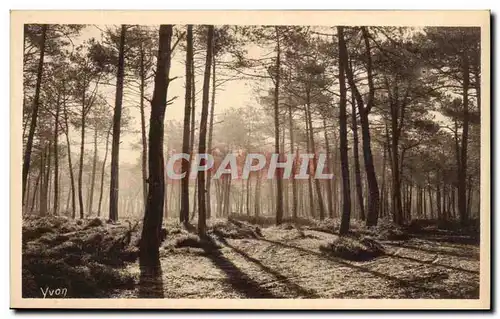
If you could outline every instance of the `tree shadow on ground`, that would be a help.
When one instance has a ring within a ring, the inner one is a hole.
[[[472,235],[454,234],[447,234],[425,233],[427,234],[419,233],[411,233],[411,236],[414,238],[422,239],[439,243],[445,243],[463,245],[480,245],[480,240],[479,236]]]
[[[393,254],[387,254],[388,257],[394,258],[398,258],[408,260],[410,261],[433,266],[445,268],[452,270],[463,272],[465,272],[475,274],[479,274],[479,271],[474,270],[470,270],[458,267],[440,264],[434,261],[427,261],[414,258],[410,257],[397,255]]]
[[[140,271],[139,290],[138,294],[139,298],[164,298],[164,294],[162,270],[160,261],[159,260],[153,265],[147,265],[149,266],[141,265],[140,267]]]
[[[415,245],[411,245],[406,243],[386,242],[384,240],[383,244],[386,245],[396,247],[412,249],[430,253],[433,254],[438,254],[468,259],[473,260],[479,260],[479,253],[474,252],[470,254],[461,253],[450,251],[443,250],[439,249],[433,249],[425,247],[422,247],[416,244]]]
[[[265,272],[275,277],[280,282],[286,285],[287,288],[294,291],[297,294],[303,297],[310,298],[320,298],[320,296],[313,291],[304,288],[297,284],[293,282],[288,278],[282,274],[264,265],[258,260],[250,256],[246,253],[240,249],[229,244],[225,238],[218,236],[218,240],[231,249],[242,256],[244,259],[253,263],[259,267]]]
[[[189,222],[185,223],[182,223],[182,224],[186,230],[190,233],[196,234],[197,232],[197,230],[195,226]]]
[[[444,289],[433,287],[425,286],[420,279],[417,281],[399,278],[377,271],[373,270],[341,260],[342,259],[332,256],[324,255],[321,253],[300,247],[283,243],[282,242],[261,238],[260,240],[286,248],[293,249],[309,254],[314,255],[322,259],[330,261],[359,271],[364,272],[383,279],[387,280],[396,287],[405,287],[413,289],[416,291],[434,293],[441,298],[450,299],[457,299],[470,298],[469,294],[462,296],[458,296]]]
[[[226,274],[228,283],[236,290],[241,293],[247,298],[267,298],[276,299],[281,297],[275,295],[267,289],[260,286],[260,284],[252,279],[238,268],[238,267],[224,256],[217,247],[217,245],[211,237],[208,236],[203,239],[206,245],[202,245],[207,257],[211,260],[211,262]]]

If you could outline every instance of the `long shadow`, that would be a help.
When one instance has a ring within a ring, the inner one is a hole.
[[[426,233],[421,232],[417,233],[410,233],[413,238],[423,239],[440,243],[460,244],[467,245],[480,245],[480,240],[479,236],[466,234],[459,234],[451,232],[447,234],[438,234],[431,232]]]
[[[216,244],[212,238],[207,236],[204,240],[205,242],[203,248],[207,256],[211,261],[215,265],[220,269],[225,272],[228,282],[233,288],[246,296],[246,298],[261,298],[276,299],[281,297],[275,295],[267,289],[261,286],[242,271],[222,254],[216,247]]]
[[[194,233],[193,234],[197,233],[197,231],[196,227],[189,222],[182,224],[186,230],[190,233]]]
[[[441,298],[454,299],[459,299],[468,298],[468,296],[460,297],[462,296],[457,296],[444,289],[429,287],[413,281],[402,279],[383,273],[376,271],[360,266],[348,263],[340,259],[333,256],[328,256],[314,251],[291,245],[286,244],[276,241],[263,238],[258,239],[264,241],[281,246],[285,248],[293,249],[317,256],[322,259],[334,262],[338,264],[358,270],[390,281],[398,286],[403,287],[410,287],[423,292],[430,292],[438,294]]]
[[[283,283],[288,287],[286,288],[292,289],[296,293],[302,296],[309,298],[320,298],[320,296],[313,291],[308,290],[293,282],[288,278],[282,274],[264,265],[258,260],[250,256],[246,253],[240,249],[229,244],[225,238],[218,236],[218,240],[231,249],[239,254],[248,261],[252,262],[258,266],[264,271],[270,274]]]
[[[153,265],[146,266],[141,264],[140,268],[139,293],[138,291],[139,298],[164,298],[164,294],[162,272],[161,265],[159,260]]]
[[[392,254],[388,254],[386,255],[392,258],[398,258],[407,260],[420,263],[422,264],[433,265],[433,266],[446,268],[452,270],[470,273],[475,274],[479,274],[479,271],[474,270],[470,270],[458,267],[457,267],[446,265],[441,264],[430,261],[425,261],[417,259],[411,257],[396,255]]]
[[[479,254],[475,253],[470,255],[463,254],[455,252],[436,249],[425,248],[420,246],[415,245],[411,245],[400,243],[388,242],[384,242],[384,245],[389,245],[389,246],[405,248],[423,251],[428,253],[446,255],[456,257],[469,259],[474,260],[479,260]]]

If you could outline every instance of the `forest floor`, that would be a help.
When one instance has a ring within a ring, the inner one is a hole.
[[[479,298],[479,245],[477,236],[453,230],[441,229],[431,222],[400,230],[388,223],[368,229],[355,223],[352,234],[346,239],[335,234],[338,224],[332,220],[321,223],[307,223],[300,226],[288,223],[278,226],[261,227],[234,218],[220,219],[209,222],[209,242],[200,240],[192,227],[186,228],[170,221],[165,227],[167,234],[160,251],[161,272],[152,277],[141,274],[137,254],[138,227],[134,228],[132,224],[116,225],[90,220],[78,225],[66,220],[60,224],[73,226],[73,228],[47,232],[39,237],[33,229],[48,222],[27,221],[23,231],[23,296],[41,298],[40,288],[60,286],[68,287],[68,297],[95,297],[99,295],[115,298],[367,298]],[[79,249],[83,257],[72,260],[68,256]],[[81,269],[76,272],[70,269]]]

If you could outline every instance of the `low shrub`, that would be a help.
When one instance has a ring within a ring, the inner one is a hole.
[[[385,254],[385,251],[382,245],[372,238],[365,237],[358,239],[352,237],[342,236],[329,243],[319,245],[320,251],[330,255],[344,259],[355,261],[365,261],[370,260]]]

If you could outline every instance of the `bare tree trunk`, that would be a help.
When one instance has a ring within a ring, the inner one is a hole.
[[[315,209],[314,198],[312,182],[312,178],[310,169],[310,165],[308,164],[307,170],[308,176],[308,188],[309,202],[309,206],[311,210],[310,212],[312,217],[316,217],[316,213]],[[310,144],[311,139],[310,139],[309,118],[309,113],[306,108],[305,112],[306,130],[306,143],[307,153],[311,153],[312,152]]]
[[[27,143],[24,154],[22,177],[22,189],[23,203],[25,193],[27,178],[29,173],[31,158],[34,136],[37,125],[38,114],[39,106],[40,90],[42,79],[44,61],[45,49],[46,37],[48,26],[47,24],[42,24],[42,32],[40,40],[40,55],[38,64],[36,85],[35,88],[35,93],[33,103],[33,109],[31,115],[31,120]]]
[[[358,141],[358,130],[356,105],[355,101],[354,94],[352,94],[351,101],[352,108],[351,115],[352,121],[353,143],[353,147],[354,167],[356,187],[357,194],[357,198],[359,205],[360,216],[362,220],[366,220],[364,206],[363,193],[361,179],[361,174],[359,158]]]
[[[186,61],[185,74],[186,78],[185,97],[184,122],[183,133],[182,152],[187,154],[190,153],[189,137],[190,131],[189,120],[190,122],[191,102],[191,98],[192,94],[191,89],[192,82],[191,79],[191,75],[193,56],[193,42],[192,25],[187,25],[187,40]],[[182,191],[181,196],[180,222],[186,224],[189,222],[189,162],[183,159],[182,162],[182,171],[185,175],[181,182]]]
[[[114,113],[113,120],[113,128],[111,154],[111,170],[110,193],[109,219],[116,222],[118,219],[118,207],[119,185],[119,154],[120,140],[121,122],[122,108],[123,94],[124,72],[124,50],[126,31],[126,25],[121,25],[119,52],[117,71],[117,76]],[[163,175],[161,177],[163,180]]]
[[[97,216],[100,217],[101,215],[101,208],[104,190],[104,181],[106,164],[108,155],[109,143],[109,137],[111,133],[111,126],[110,126],[107,133],[106,138],[105,153],[104,157],[101,171],[100,192],[98,208]]]
[[[55,118],[54,137],[54,197],[53,210],[53,214],[57,216],[59,213],[59,206],[58,208],[59,200],[59,149],[58,145],[59,127],[60,103],[60,94],[57,95],[56,110]]]
[[[40,167],[40,171],[38,175],[36,180],[35,185],[33,192],[31,204],[30,211],[30,213],[33,212],[35,205],[40,182],[42,174],[42,167]]]
[[[326,155],[327,169],[330,174],[332,170],[331,165],[331,155],[328,135],[327,130],[326,119],[327,118],[323,117],[324,136],[325,142]],[[331,180],[327,180],[326,183],[326,193],[328,209],[328,216],[333,219],[333,216],[332,185]]]
[[[208,150],[211,155],[212,152],[212,143],[213,135],[214,115],[215,106],[216,84],[216,61],[214,56],[212,64],[212,88],[211,105],[209,125],[208,140]],[[208,169],[207,176],[206,194],[207,208],[207,218],[212,218],[211,205],[211,175],[212,171]]]
[[[73,168],[72,161],[71,150],[69,136],[69,132],[68,117],[66,105],[64,99],[63,104],[64,102],[63,107],[65,126],[66,129],[64,133],[65,133],[67,147],[69,172],[70,176],[71,189],[72,211],[72,218],[75,219],[76,217],[76,194]]]
[[[145,208],[147,201],[147,189],[148,185],[147,180],[147,142],[145,120],[145,108],[144,104],[145,94],[144,95],[145,87],[145,79],[144,54],[145,56],[144,49],[141,41],[140,56],[140,106],[141,128],[142,154],[141,159],[142,168],[143,194],[143,207]],[[108,143],[108,141],[105,142]]]
[[[94,154],[93,158],[92,171],[90,185],[90,193],[88,201],[88,206],[87,211],[88,209],[89,214],[92,214],[93,203],[93,199],[95,186],[96,173],[97,163],[97,142],[98,132],[97,127],[95,127],[94,138]]]
[[[345,71],[347,67],[347,60],[344,55],[339,55],[339,84],[340,88],[339,121],[340,150],[342,170],[343,190],[343,211],[341,220],[341,224],[339,232],[340,235],[345,235],[349,232],[351,211],[350,192],[349,169],[348,156],[347,133],[346,97]],[[339,52],[345,48],[343,29],[342,26],[337,27],[339,40]]]
[[[275,25],[276,47],[277,53],[275,66],[276,72],[274,82],[275,80],[274,97],[274,112],[275,146],[275,153],[280,155],[279,134],[279,93],[280,79],[281,55],[280,40],[279,27]],[[276,221],[277,226],[282,223],[283,215],[283,190],[281,170],[277,170],[276,175],[277,188]]]
[[[202,108],[200,124],[200,135],[198,149],[198,154],[206,154],[206,149],[207,123],[209,98],[210,80],[210,76],[213,52],[213,44],[214,28],[213,24],[208,26],[207,48],[204,77],[203,86]],[[198,223],[198,234],[202,237],[206,236],[206,190],[205,171],[198,171],[198,208],[199,212]]]
[[[296,168],[296,163],[294,162],[292,173],[292,219],[295,220],[297,219],[298,200],[297,193],[297,183],[295,178]],[[295,143],[294,142],[294,136],[293,129],[294,131],[293,122],[293,116],[292,109],[291,105],[288,105],[289,130],[290,142],[290,152],[291,154],[295,153],[294,148]]]
[[[160,237],[163,217],[165,186],[164,155],[163,151],[164,131],[164,121],[168,88],[170,82],[169,75],[171,60],[171,41],[173,28],[172,25],[160,25],[159,34],[159,44],[153,96],[151,104],[151,111],[149,137],[149,152],[148,156],[149,168],[149,177],[148,198],[143,223],[140,246],[140,265],[146,268],[152,267],[155,270],[159,264],[159,250],[161,239]]]

